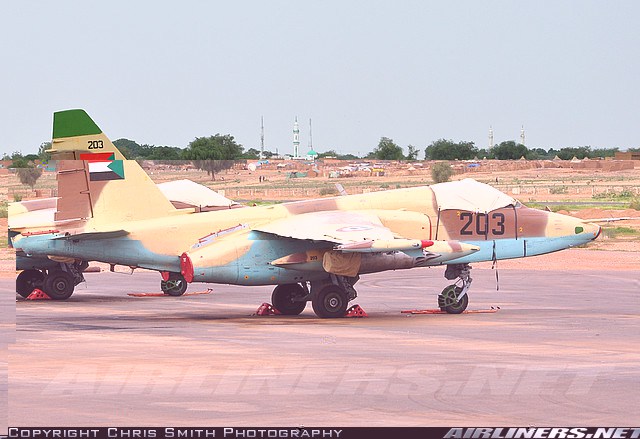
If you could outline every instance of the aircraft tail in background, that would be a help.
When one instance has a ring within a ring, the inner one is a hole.
[[[53,125],[52,146],[48,152],[50,152],[54,160],[81,160],[81,155],[91,153],[104,155],[109,154],[113,154],[113,159],[118,160],[124,160],[125,158],[121,153],[85,111],[81,109],[72,109],[54,113]]]
[[[94,225],[149,219],[166,216],[176,212],[175,208],[135,160],[127,160],[84,110],[67,110],[54,113],[53,139],[51,153],[58,162],[58,200],[55,220],[87,219]]]

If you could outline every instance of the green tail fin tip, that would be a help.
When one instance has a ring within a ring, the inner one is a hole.
[[[90,135],[101,134],[101,130],[84,110],[80,109],[75,109],[71,110],[67,110],[54,113],[53,132],[53,139]]]

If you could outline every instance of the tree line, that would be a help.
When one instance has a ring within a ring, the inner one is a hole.
[[[477,148],[472,141],[458,141],[439,139],[430,144],[421,152],[419,148],[413,145],[407,145],[406,151],[389,137],[381,137],[376,147],[363,157],[352,154],[340,154],[333,149],[319,154],[319,158],[330,157],[345,160],[365,159],[388,160],[402,160],[413,161],[422,158],[426,160],[466,160],[481,159],[516,160],[522,158],[531,160],[559,158],[563,160],[613,157],[620,148],[593,148],[589,146],[568,147],[557,149],[529,148],[512,140],[499,143],[488,149]],[[196,138],[184,148],[173,146],[161,146],[141,144],[124,137],[113,142],[127,159],[148,160],[185,160],[192,161],[219,160],[258,160],[261,152],[254,148],[244,150],[243,146],[237,143],[232,135],[228,134],[223,135],[218,133],[212,136]],[[33,163],[50,159],[46,150],[50,148],[50,141],[41,144],[37,153],[24,155],[18,152],[3,155],[2,160],[12,160],[10,167],[19,168],[33,167]],[[275,155],[272,151],[264,151],[263,158],[269,159]],[[629,151],[640,152],[640,148],[630,148]]]

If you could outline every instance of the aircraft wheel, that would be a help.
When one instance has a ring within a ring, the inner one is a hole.
[[[182,275],[177,273],[170,273],[169,280],[166,281],[162,280],[161,283],[161,288],[164,293],[175,297],[183,295],[186,291],[188,287],[188,284]]]
[[[41,271],[33,269],[29,269],[21,272],[16,279],[16,292],[23,297],[26,298],[30,295],[35,288],[42,288],[44,278],[45,278],[44,274]]]
[[[46,294],[53,299],[58,300],[67,300],[73,293],[75,284],[73,276],[70,273],[59,270],[52,270],[44,279],[44,284],[43,289]]]
[[[323,318],[337,318],[344,317],[347,308],[348,300],[347,292],[343,289],[335,285],[330,284],[324,287],[314,295],[312,302],[313,309],[317,316]]]
[[[459,301],[456,300],[458,296],[462,291],[462,288],[453,284],[444,288],[440,295],[438,297],[438,304],[441,310],[451,314],[460,314],[467,308],[469,300],[468,298],[468,294],[466,294],[459,299]]]
[[[306,306],[306,300],[295,300],[300,299],[307,295],[306,290],[299,284],[284,284],[276,286],[272,294],[272,303],[275,309],[277,309],[282,315],[298,315],[303,312]]]

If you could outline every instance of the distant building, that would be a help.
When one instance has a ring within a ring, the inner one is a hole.
[[[640,152],[616,152],[615,155],[615,160],[640,160]]]
[[[307,155],[307,159],[310,160],[316,160],[319,154],[312,149],[308,151]]]

